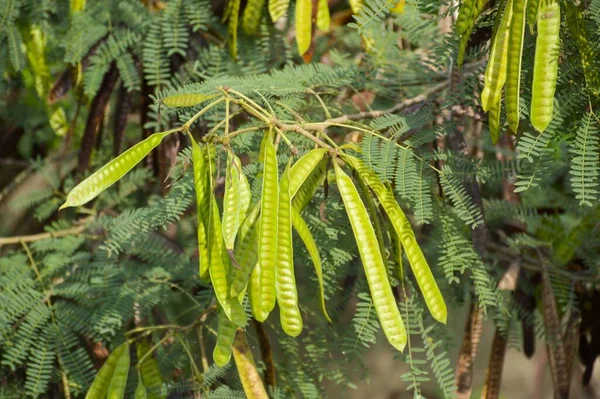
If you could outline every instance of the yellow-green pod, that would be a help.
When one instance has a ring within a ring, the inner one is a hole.
[[[469,40],[472,29],[471,27],[460,39],[459,43],[457,57],[457,65],[460,69],[461,68],[463,63],[464,63],[464,57]]]
[[[273,22],[278,21],[287,11],[289,7],[289,0],[269,0],[268,7],[269,13]]]
[[[477,0],[465,0],[461,2],[458,16],[455,25],[455,31],[457,35],[463,35],[469,31],[470,31],[475,22],[474,11]]]
[[[538,29],[534,62],[531,108],[530,112],[531,122],[533,126],[537,131],[542,132],[545,130],[552,118],[554,97],[558,73],[558,62],[560,46],[559,40],[560,20],[560,8],[558,0],[541,0],[539,6],[537,23]]]
[[[202,94],[188,93],[186,94],[179,94],[168,96],[162,99],[162,103],[170,107],[189,107],[197,105],[203,102],[214,98],[218,96],[218,94]]]
[[[488,111],[488,122],[489,130],[492,142],[495,146],[501,136],[500,124],[501,104],[500,100]]]
[[[126,344],[126,348],[118,359],[116,363],[110,385],[108,391],[107,395],[107,399],[123,399],[125,394],[125,390],[127,382],[129,371],[130,361],[129,346]]]
[[[391,189],[385,187],[377,175],[369,169],[357,158],[343,154],[344,161],[354,168],[359,175],[364,179],[367,184],[375,193],[381,205],[385,211],[404,249],[414,275],[430,312],[435,319],[445,324],[447,320],[447,308],[443,297],[418,243],[409,221],[397,202]]]
[[[83,205],[92,200],[109,187],[120,179],[136,165],[166,137],[170,132],[164,132],[162,133],[156,133],[130,148],[114,159],[106,164],[80,183],[69,192],[65,202],[59,209],[60,210],[69,207],[74,207]]]
[[[211,177],[209,173],[207,154],[206,147],[197,143],[192,139],[192,156],[197,208],[197,233],[199,261],[199,275],[201,279],[207,281],[209,278],[208,264],[209,266],[208,238],[208,225],[210,217],[210,201],[212,189],[211,186]]]
[[[259,263],[261,267],[260,278],[260,307],[268,314],[274,307],[276,302],[275,271],[277,257],[278,223],[278,198],[279,194],[278,173],[278,167],[275,147],[267,135],[263,140],[264,146],[264,152],[262,161],[263,165],[263,181],[261,195],[261,213],[259,223],[258,252]]]
[[[292,207],[290,189],[290,160],[280,180],[279,193],[278,228],[276,274],[276,290],[277,300],[280,310],[280,319],[283,330],[289,335],[293,337],[299,335],[302,330],[303,324],[298,304],[298,296],[294,271],[292,232]]]
[[[213,357],[215,364],[220,367],[224,367],[231,360],[232,346],[237,328],[236,324],[230,321],[221,309],[219,309],[218,324],[218,329],[215,347],[213,353]]]
[[[237,299],[229,296],[228,272],[229,268],[228,257],[225,252],[221,230],[221,226],[218,207],[213,194],[211,201],[211,215],[209,223],[209,272],[211,281],[218,301],[227,317],[236,324],[242,327],[246,324],[246,316],[244,311]]]
[[[588,38],[588,34],[583,19],[582,13],[574,3],[566,2],[566,19],[568,28],[578,47],[582,64],[587,87],[597,96],[600,90],[600,70],[597,63],[597,53]]]
[[[507,74],[505,92],[505,100],[508,125],[511,130],[516,133],[518,128],[520,115],[520,82],[522,58],[522,52],[524,40],[525,23],[527,0],[513,0],[513,14],[510,29],[508,49],[508,57]]]
[[[148,399],[147,391],[145,386],[144,386],[140,372],[138,370],[138,384],[134,395],[135,399]]]
[[[476,0],[473,4],[473,8],[468,11],[472,12],[469,23],[465,27],[461,27],[461,32],[464,28],[459,44],[457,58],[457,64],[459,68],[463,65],[464,57],[471,33],[475,26],[476,21],[487,3],[487,0]],[[458,19],[457,21],[457,27],[458,25]]]
[[[402,351],[407,343],[407,334],[387,276],[387,269],[384,263],[375,232],[369,218],[367,210],[357,190],[352,181],[334,161],[336,181],[350,221],[357,244],[372,298],[384,332],[389,342],[398,350]]]
[[[361,8],[362,8],[364,0],[349,0],[350,7],[353,14],[356,15],[357,15]]]
[[[228,38],[231,57],[235,59],[237,58],[237,41],[239,18],[240,8],[241,4],[241,0],[231,0],[231,7],[229,16],[228,29]]]
[[[256,320],[262,322],[266,320],[270,312],[266,312],[262,309],[260,300],[261,290],[260,283],[261,267],[260,263],[257,263],[251,273],[250,278],[248,285],[248,291],[250,306],[252,314]]]
[[[230,297],[238,297],[246,288],[249,279],[258,259],[258,251],[257,247],[258,241],[258,230],[257,225],[260,209],[260,204],[256,204],[250,213],[244,221],[240,229],[238,244],[234,251],[234,256],[240,267],[231,267],[229,272],[230,290]]]
[[[527,6],[526,19],[528,25],[530,29],[530,32],[533,37],[534,34],[534,28],[536,24],[538,15],[538,10],[540,2],[540,0],[528,0]]]
[[[328,32],[330,28],[330,14],[329,9],[328,0],[318,0],[318,5],[316,21],[316,25],[321,31]]]
[[[264,3],[264,0],[249,0],[246,5],[243,15],[242,20],[242,26],[247,35],[252,35],[256,33],[262,16],[262,11]]]
[[[501,96],[502,89],[506,80],[507,61],[510,26],[512,15],[512,0],[508,0],[494,38],[491,49],[484,79],[484,87],[481,96],[481,102],[483,110],[487,112],[498,100]]]
[[[127,344],[123,344],[114,349],[114,350],[110,355],[105,363],[99,371],[95,378],[86,395],[85,399],[105,399],[112,381],[119,359],[127,353],[127,357],[129,357],[129,347]]]
[[[290,169],[290,175],[289,179],[290,183],[290,191],[292,198],[296,195],[298,191],[307,180],[321,161],[328,150],[323,148],[319,148],[310,151],[298,159]]]
[[[143,363],[138,363],[137,367],[141,376],[141,380],[145,388],[146,388],[150,391],[147,395],[148,399],[166,399],[166,390],[162,391],[163,381],[157,361],[155,357],[151,355],[144,357],[151,348],[150,342],[143,340],[137,343],[136,348],[138,362],[143,358]]]
[[[223,201],[223,216],[222,227],[226,250],[233,250],[239,227],[246,216],[251,197],[250,187],[246,178],[243,173],[240,159],[231,153],[228,153],[228,159],[225,182],[225,191]]]
[[[260,375],[256,367],[251,350],[245,338],[244,332],[240,329],[236,333],[233,346],[233,354],[236,366],[245,395],[249,399],[269,399]]]
[[[323,183],[325,179],[329,160],[327,158],[321,160],[314,168],[314,170],[308,176],[302,185],[298,189],[295,195],[293,195],[293,206],[301,212],[309,203],[313,198],[317,190]]]
[[[294,228],[303,242],[313,263],[317,277],[319,286],[319,299],[322,312],[328,322],[332,322],[330,317],[327,312],[325,304],[324,284],[321,259],[320,258],[318,247],[306,223],[303,219],[298,209],[293,206],[291,211],[292,215],[292,223]]]
[[[296,36],[296,40],[299,53],[301,55],[307,52],[310,47],[312,39],[312,0],[297,0],[296,3],[295,14]]]

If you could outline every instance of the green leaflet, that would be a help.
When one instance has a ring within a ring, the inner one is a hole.
[[[296,3],[295,21],[296,29],[296,40],[299,53],[301,55],[307,52],[310,47],[312,39],[312,0],[297,0]]]
[[[219,94],[199,94],[189,93],[187,94],[179,94],[168,96],[162,99],[162,103],[170,107],[189,107],[197,105],[205,101],[215,98],[219,96]]]
[[[289,7],[289,0],[269,0],[268,7],[269,12],[272,20],[274,22],[278,21],[281,17],[283,17]]]
[[[105,399],[107,395],[115,373],[118,364],[121,357],[126,356],[129,358],[129,344],[123,344],[116,348],[110,355],[107,360],[98,373],[95,378],[86,395],[85,399]]]
[[[318,247],[307,225],[303,219],[299,211],[296,207],[292,207],[292,223],[294,228],[303,242],[313,263],[319,284],[319,299],[322,312],[328,322],[332,322],[330,317],[327,312],[325,304],[324,285],[321,260],[320,257]]]
[[[130,148],[114,159],[106,164],[71,190],[68,194],[65,203],[58,209],[61,210],[68,207],[74,207],[83,205],[92,200],[109,187],[120,179],[136,165],[151,151],[160,144],[163,139],[174,131],[167,131],[169,132],[156,133]]]
[[[249,0],[246,5],[243,15],[242,20],[242,26],[247,35],[251,35],[256,33],[262,16],[262,9],[264,4],[264,0]]]
[[[225,182],[225,190],[223,202],[223,218],[222,225],[223,235],[225,242],[225,248],[228,250],[233,250],[236,237],[240,226],[246,215],[250,203],[251,195],[250,187],[244,174],[243,174],[241,162],[238,157],[228,152],[228,159]]]

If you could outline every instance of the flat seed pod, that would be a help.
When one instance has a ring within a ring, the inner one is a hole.
[[[223,218],[222,225],[223,235],[225,242],[225,248],[228,250],[233,250],[236,237],[240,226],[246,215],[250,203],[251,195],[250,187],[244,174],[243,174],[241,162],[237,156],[229,153],[226,173],[225,186],[225,191],[223,201]]]
[[[109,187],[120,179],[144,158],[151,151],[160,144],[164,137],[173,132],[164,132],[162,133],[156,133],[130,148],[114,159],[106,164],[80,183],[69,192],[65,202],[59,209],[60,210],[69,207],[74,207],[83,205],[92,200]]]
[[[334,161],[336,181],[349,218],[359,251],[376,311],[385,334],[389,342],[398,350],[402,351],[407,343],[407,334],[387,276],[387,270],[382,257],[374,230],[363,202],[351,179],[341,169]]]
[[[500,125],[501,101],[499,101],[488,111],[488,120],[489,130],[492,142],[495,146],[501,136]]]
[[[154,356],[150,355],[143,360],[143,363],[137,365],[139,370],[144,387],[150,391],[147,395],[148,399],[166,399],[166,391],[163,395],[161,388],[163,385],[163,379],[161,375],[157,360]],[[138,341],[136,349],[138,362],[147,354],[151,347],[148,341],[143,340],[139,342]]]
[[[129,347],[127,344],[123,344],[114,349],[96,376],[86,395],[85,399],[105,399],[115,372],[119,359],[127,353],[127,357],[129,357],[128,350],[129,352]]]
[[[268,7],[269,13],[273,22],[277,22],[287,11],[289,7],[289,0],[269,0]]]
[[[261,195],[261,214],[259,224],[258,255],[261,268],[260,277],[260,305],[263,310],[268,313],[274,308],[276,302],[275,281],[275,270],[277,257],[278,223],[278,197],[279,193],[278,180],[278,167],[275,148],[267,135],[263,140],[264,146],[264,155],[262,160],[263,166],[263,181]]]
[[[512,6],[513,0],[508,0],[501,19],[496,31],[493,41],[484,80],[485,84],[481,96],[481,102],[483,110],[487,112],[498,100],[501,96],[502,89],[506,80],[507,61],[508,51],[508,42],[512,16]]]
[[[245,337],[244,333],[241,329],[236,332],[233,347],[233,354],[236,366],[245,394],[248,399],[269,399],[260,375],[256,367],[252,353]]]
[[[293,206],[301,212],[310,202],[314,197],[317,190],[323,183],[325,179],[327,170],[327,166],[329,162],[328,158],[321,160],[299,188],[293,198]]]
[[[533,37],[534,34],[534,28],[536,24],[538,15],[538,11],[540,0],[528,0],[527,6],[526,19],[528,25],[530,29],[530,32]]]
[[[208,267],[209,263],[208,240],[208,224],[210,217],[210,200],[212,191],[208,165],[207,152],[204,145],[201,146],[192,139],[192,155],[197,208],[197,231],[199,262],[199,275],[201,279],[207,281],[209,277]]]
[[[203,102],[217,97],[219,94],[201,94],[190,93],[186,94],[180,94],[168,96],[162,99],[162,103],[170,107],[189,107],[197,105]]]
[[[258,223],[260,208],[260,204],[256,204],[253,209],[244,221],[240,229],[238,244],[234,251],[234,256],[240,267],[238,268],[234,267],[230,269],[229,277],[230,281],[230,297],[237,297],[245,290],[252,272],[258,260]]]
[[[302,330],[303,325],[301,315],[298,306],[298,296],[294,271],[292,232],[292,207],[290,191],[290,160],[280,180],[279,193],[278,228],[276,275],[276,287],[277,303],[280,309],[280,319],[283,330],[289,335],[293,337],[299,335]]]
[[[116,363],[110,385],[108,391],[107,395],[107,399],[123,399],[125,394],[125,390],[127,382],[129,372],[130,360],[129,347],[126,343],[126,348],[118,359]]]
[[[313,263],[319,284],[319,298],[322,312],[328,322],[332,322],[330,317],[327,312],[325,304],[324,285],[322,267],[318,247],[306,223],[303,219],[298,209],[292,206],[292,223],[294,228],[303,242]]]
[[[558,0],[541,0],[538,12],[538,21],[537,19],[538,31],[534,62],[531,107],[530,115],[532,125],[537,131],[542,132],[545,130],[552,118],[554,98],[558,73],[558,62],[560,46],[559,40],[560,20],[560,8]]]
[[[249,0],[246,5],[243,15],[242,20],[242,26],[246,34],[251,35],[256,33],[261,20],[264,0]]]
[[[241,0],[231,0],[231,8],[229,16],[228,31],[228,38],[231,56],[235,59],[237,58],[237,41],[239,18],[240,8],[241,4]]]
[[[576,39],[585,76],[586,85],[597,97],[600,91],[600,69],[597,65],[597,53],[594,46],[592,46],[588,38],[589,34],[586,28],[581,11],[576,5],[570,2],[566,2],[566,19],[568,27],[572,37]]]
[[[262,309],[260,299],[261,289],[260,285],[261,267],[260,263],[257,263],[251,273],[249,282],[248,287],[248,292],[251,310],[252,314],[256,320],[262,322],[266,320],[270,312],[266,312]]]
[[[328,32],[330,28],[330,14],[329,9],[328,0],[318,0],[318,8],[317,12],[316,25],[321,31]]]
[[[297,0],[296,3],[295,21],[296,31],[296,40],[299,54],[304,55],[310,47],[312,39],[312,0]]]
[[[513,0],[513,13],[509,36],[507,73],[505,93],[505,98],[507,117],[509,128],[516,133],[518,128],[520,115],[520,81],[522,58],[522,52],[524,40],[525,23],[527,0]],[[494,106],[499,107],[499,105]]]
[[[232,346],[237,328],[237,326],[227,318],[222,309],[219,309],[218,324],[218,329],[215,347],[213,353],[213,357],[215,364],[220,367],[224,367],[231,360]]]
[[[292,197],[294,197],[303,184],[307,181],[319,163],[327,152],[327,150],[323,148],[319,148],[310,151],[299,159],[290,169],[290,175],[289,179],[290,183],[290,193]]]
[[[352,12],[354,15],[358,14],[358,13],[362,7],[364,2],[364,0],[349,0],[350,7]]]
[[[463,35],[469,31],[474,24],[474,11],[475,5],[477,0],[465,0],[461,2],[458,16],[455,25],[455,31],[457,35]]]
[[[146,387],[144,385],[141,379],[141,375],[138,371],[138,385],[137,387],[134,395],[135,399],[148,399]]]
[[[378,176],[364,165],[359,159],[343,154],[343,160],[353,167],[375,193],[378,199],[380,204],[384,209],[404,249],[414,275],[430,312],[435,319],[445,324],[447,320],[447,308],[443,297],[440,291],[436,281],[417,241],[408,219],[396,201],[392,191],[384,186]]]
[[[242,327],[246,325],[246,317],[243,309],[237,299],[229,297],[229,286],[227,277],[229,268],[228,257],[225,253],[221,230],[221,226],[218,207],[213,194],[211,201],[211,214],[209,228],[209,272],[211,281],[218,301],[227,317],[236,324]]]

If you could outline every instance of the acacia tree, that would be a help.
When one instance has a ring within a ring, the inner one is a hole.
[[[363,358],[381,331],[408,371],[401,377],[415,397],[436,396],[469,398],[473,388],[473,366],[486,318],[496,326],[482,397],[499,398],[503,364],[509,341],[531,358],[538,337],[545,341],[555,396],[568,398],[573,369],[587,386],[600,348],[592,309],[598,297],[598,116],[598,3],[520,0],[445,2],[285,0],[213,1],[111,1],[107,2],[2,0],[0,6],[1,79],[7,166],[37,156],[0,192],[0,203],[30,209],[45,231],[15,236],[8,228],[0,243],[1,376],[3,394],[19,397],[165,398],[175,391],[198,392],[217,397],[323,397],[326,380],[343,390],[357,387],[356,367],[368,374]],[[469,314],[462,337],[444,325],[462,311]],[[454,346],[460,347],[457,359],[447,353]]]

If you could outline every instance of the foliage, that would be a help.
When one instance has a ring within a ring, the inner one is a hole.
[[[444,324],[470,305],[496,326],[495,353],[488,370],[502,360],[507,347],[521,347],[529,357],[534,334],[565,343],[551,346],[554,376],[569,375],[565,367],[576,356],[568,349],[600,333],[589,310],[598,301],[598,189],[599,163],[597,63],[600,1],[585,4],[540,0],[540,15],[529,2],[464,0],[458,7],[444,0],[429,2],[368,0],[332,5],[307,1],[65,1],[0,0],[0,119],[15,150],[10,156],[34,160],[0,192],[0,202],[30,213],[45,228],[42,234],[0,238],[0,392],[22,397],[107,395],[162,398],[173,392],[200,392],[218,397],[325,397],[328,384],[339,390],[353,389],[369,377],[364,357],[374,345],[385,345],[408,370],[401,378],[418,398],[434,386],[439,397],[450,398],[473,388],[463,384],[462,356],[475,356],[479,339],[474,321],[465,342]],[[37,177],[36,189],[19,197],[10,197],[24,175]],[[591,350],[581,360],[590,371],[596,354]],[[453,32],[445,28],[456,10],[460,13]],[[447,354],[461,345],[458,363]],[[493,393],[496,374],[485,389]],[[522,24],[507,23],[517,14]],[[382,332],[395,349],[382,342]]]

